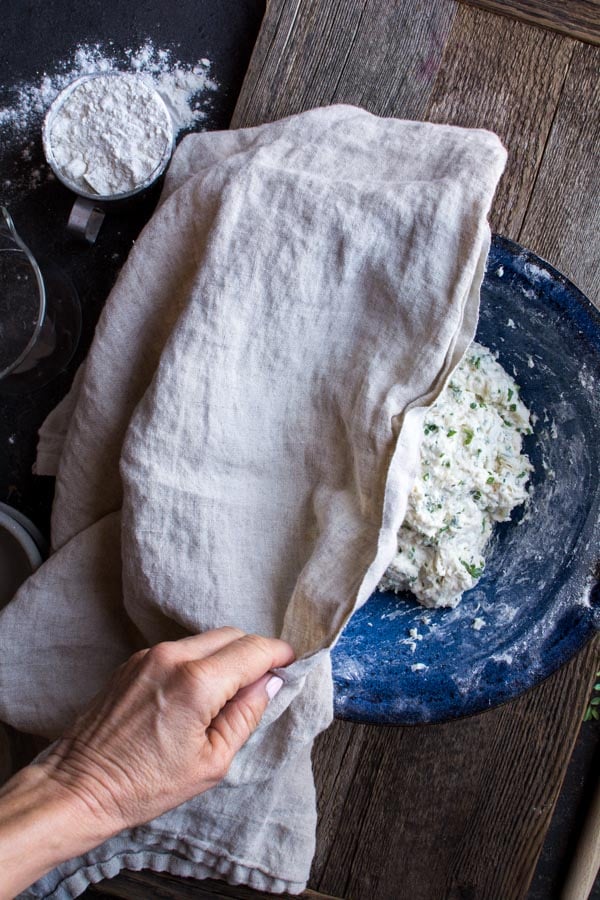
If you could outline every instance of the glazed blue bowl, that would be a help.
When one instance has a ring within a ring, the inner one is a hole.
[[[438,722],[476,713],[513,698],[554,672],[584,646],[600,625],[600,313],[567,278],[529,251],[502,237],[494,236],[482,290],[477,340],[497,353],[500,362],[521,387],[521,396],[533,415],[533,433],[523,444],[534,466],[528,507],[515,510],[512,521],[497,526],[486,559],[485,575],[454,610],[426,610],[408,593],[376,592],[352,617],[333,652],[336,717],[358,722],[393,724]],[[486,622],[479,631],[473,627],[476,617]],[[409,633],[417,628],[416,640]]]

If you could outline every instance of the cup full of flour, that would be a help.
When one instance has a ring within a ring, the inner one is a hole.
[[[165,171],[173,151],[175,137],[172,119],[163,99],[150,83],[140,75],[110,72],[82,76],[73,81],[56,97],[45,117],[42,136],[45,156],[57,179],[79,196],[69,219],[69,227],[93,243],[105,213],[103,204],[132,197],[149,188]]]

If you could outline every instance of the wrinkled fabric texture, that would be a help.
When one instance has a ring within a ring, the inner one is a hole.
[[[57,476],[52,523],[53,554],[0,615],[0,717],[23,730],[56,737],[134,649],[227,624],[289,640],[299,659],[284,672],[285,684],[221,785],[142,827],[126,831],[86,855],[61,865],[22,895],[29,898],[70,898],[123,868],[147,868],[193,877],[215,876],[263,890],[300,892],[306,884],[313,854],[316,816],[310,754],[314,737],[332,721],[331,649],[353,610],[367,600],[396,551],[396,538],[416,469],[423,417],[473,338],[489,237],[487,213],[506,158],[500,141],[489,132],[381,118],[352,107],[335,105],[248,130],[188,135],[174,156],[158,209],[135,245],[101,315],[91,350],[71,392],[41,429],[36,471]]]

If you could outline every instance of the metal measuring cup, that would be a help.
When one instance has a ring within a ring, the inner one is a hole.
[[[153,94],[153,99],[165,112],[169,130],[169,137],[162,155],[155,168],[146,179],[131,190],[108,195],[101,195],[92,191],[87,191],[70,179],[61,168],[56,159],[52,142],[52,133],[54,122],[67,98],[83,83],[98,78],[139,78],[140,76],[128,73],[116,72],[108,73],[100,72],[78,77],[59,93],[48,110],[43,123],[42,135],[43,147],[46,159],[57,179],[77,195],[67,223],[67,228],[78,237],[92,244],[96,240],[106,213],[110,208],[114,209],[122,202],[138,196],[154,184],[163,174],[170,160],[175,144],[175,134],[171,117],[167,107],[159,93],[144,80],[145,87]]]

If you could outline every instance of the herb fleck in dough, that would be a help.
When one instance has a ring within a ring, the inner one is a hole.
[[[486,348],[474,342],[425,420],[419,473],[409,498],[407,513],[398,535],[398,552],[382,579],[379,589],[399,591],[408,589],[426,607],[455,607],[464,592],[476,584],[485,569],[484,552],[494,523],[510,519],[511,511],[528,498],[527,482],[533,467],[521,448],[522,435],[531,433],[529,412],[519,397],[519,388]]]

